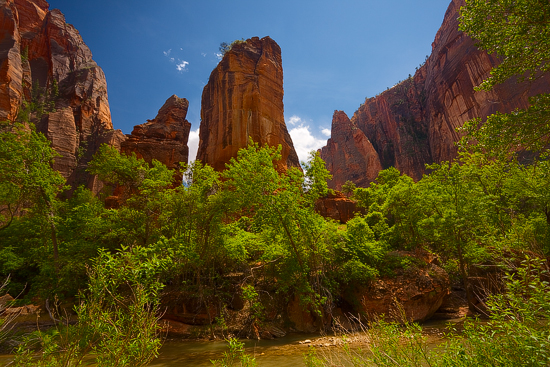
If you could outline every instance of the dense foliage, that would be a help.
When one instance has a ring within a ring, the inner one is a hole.
[[[305,364],[309,367],[350,366],[419,366],[446,367],[501,366],[505,367],[528,366],[547,366],[550,362],[550,285],[544,278],[549,271],[545,260],[527,257],[516,266],[510,263],[506,277],[506,288],[502,294],[491,297],[489,303],[490,319],[483,324],[471,319],[464,322],[464,330],[459,333],[454,329],[447,336],[447,340],[437,346],[432,346],[418,324],[406,323],[402,325],[381,321],[374,321],[362,327],[363,334],[367,342],[365,347],[360,347],[350,344],[344,335],[342,339],[342,348],[336,352],[312,349],[305,356]]]
[[[476,90],[490,90],[496,85],[512,79],[533,81],[544,77],[544,73],[550,71],[550,2],[543,0],[519,0],[515,1],[505,0],[466,0],[466,6],[461,9],[460,29],[478,41],[479,47],[498,56],[501,60],[500,64],[491,70],[491,75],[478,86]],[[524,110],[517,110],[510,114],[497,113],[488,117],[481,127],[479,119],[472,120],[464,126],[464,131],[469,133],[463,144],[473,141],[477,143],[477,149],[498,156],[506,156],[523,149],[536,153],[544,153],[550,142],[550,94],[539,94],[530,99],[531,106]]]

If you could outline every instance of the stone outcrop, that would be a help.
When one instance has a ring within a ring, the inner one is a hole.
[[[449,6],[441,26],[432,45],[432,53],[414,75],[375,97],[367,99],[351,118],[351,124],[363,132],[377,153],[383,169],[393,166],[418,181],[425,171],[425,164],[453,159],[458,154],[455,144],[461,136],[455,129],[468,120],[478,117],[483,119],[497,111],[505,113],[518,108],[527,108],[529,96],[550,91],[550,75],[545,75],[533,83],[519,84],[512,80],[498,86],[492,91],[475,92],[473,88],[488,76],[491,69],[499,63],[496,57],[478,49],[472,39],[458,30],[458,11],[464,4],[464,0],[453,0]],[[331,188],[339,188],[347,179],[362,187],[372,180],[372,172],[358,164],[346,165],[360,159],[347,157],[356,149],[348,146],[358,133],[344,132],[350,128],[345,124],[333,124],[331,142],[322,151],[321,157],[335,170]]]
[[[149,163],[154,159],[159,161],[171,169],[176,169],[180,167],[179,163],[187,163],[189,151],[187,144],[191,125],[186,119],[189,103],[186,99],[182,99],[173,94],[160,109],[156,118],[140,125],[136,125],[130,135],[127,135],[127,140],[121,143],[121,151],[128,154],[134,152],[138,158],[142,158]]]
[[[101,142],[119,142],[123,137],[122,132],[113,130],[108,100],[105,76],[101,68],[93,61],[91,53],[78,32],[72,25],[66,23],[64,16],[59,10],[49,10],[49,4],[42,0],[0,0],[0,7],[0,98],[0,119],[34,123],[39,131],[44,133],[50,140],[54,148],[61,156],[56,158],[54,166],[67,180],[74,187],[83,184],[95,190],[100,188],[100,183],[85,171],[87,164],[99,146]]]
[[[346,300],[352,305],[355,311],[370,318],[384,315],[387,319],[401,321],[424,321],[430,318],[440,307],[445,297],[450,291],[450,283],[448,275],[444,270],[428,259],[423,259],[429,261],[425,267],[412,267],[408,269],[395,269],[395,277],[382,277],[365,286],[357,286],[348,290],[345,295]],[[398,256],[418,256],[413,254],[402,253]]]
[[[341,223],[347,223],[350,219],[354,218],[355,214],[360,211],[355,201],[348,199],[343,193],[337,192],[330,193],[325,197],[317,200],[315,204],[315,211],[324,217],[333,219]]]
[[[366,186],[371,182],[375,180],[382,167],[379,156],[371,143],[362,130],[357,127],[356,123],[351,121],[343,111],[335,111],[333,116],[332,125],[332,137],[327,141],[327,145],[321,149],[321,156],[326,159],[326,166],[334,178],[328,182],[330,187],[340,191],[343,184],[349,180],[353,182],[358,186]]]
[[[299,167],[299,160],[295,151],[284,120],[283,91],[283,73],[280,47],[269,37],[261,38],[255,37],[242,42],[234,44],[211,74],[208,83],[203,90],[201,115],[200,138],[197,159],[219,171],[224,169],[231,158],[237,156],[238,150],[248,145],[250,138],[261,145],[282,146],[282,158],[277,164],[278,169],[283,170],[289,167]]]

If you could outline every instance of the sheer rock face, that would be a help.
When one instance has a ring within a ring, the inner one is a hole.
[[[477,117],[484,118],[497,111],[506,113],[518,108],[527,108],[529,96],[550,91],[550,75],[545,75],[533,83],[518,84],[513,80],[498,86],[491,92],[476,92],[472,89],[488,77],[491,69],[499,63],[497,58],[477,49],[473,40],[458,30],[458,11],[464,4],[464,0],[453,0],[449,6],[442,24],[432,45],[432,53],[415,74],[399,84],[375,97],[367,99],[351,118],[351,123],[363,132],[377,152],[383,169],[393,166],[417,180],[421,178],[425,170],[425,164],[453,159],[457,153],[455,145],[460,136],[456,129],[466,121]],[[347,161],[342,160],[343,152],[337,152],[328,145],[322,151],[322,158],[342,171],[344,175],[336,174],[330,187],[337,188],[349,180],[363,187],[372,180],[372,174],[366,170],[345,167]],[[351,134],[341,132],[346,128],[339,124],[332,124],[332,145],[342,146],[345,141],[351,141]]]
[[[18,25],[19,16],[15,5],[12,1],[6,0],[0,0],[0,5],[1,9],[0,16],[0,116],[1,121],[8,120],[15,120],[22,97],[23,93],[23,71],[22,60],[20,55],[21,47],[21,36]]]
[[[91,188],[97,187],[96,179],[85,172],[87,164],[99,146],[101,142],[116,142],[123,138],[122,132],[113,130],[108,100],[105,76],[102,70],[92,59],[92,54],[75,28],[71,25],[66,23],[63,14],[58,10],[49,10],[49,4],[42,0],[0,0],[0,97],[0,120],[21,120],[20,112],[24,102],[38,101],[44,104],[44,112],[31,111],[28,117],[50,140],[61,157],[57,158],[54,165],[73,187],[84,184]],[[53,94],[57,83],[58,95]],[[38,99],[37,92],[41,95]]]
[[[148,120],[148,122],[140,125],[136,125],[126,141],[121,144],[121,151],[127,153],[135,152],[138,158],[142,158],[149,163],[154,159],[159,161],[171,169],[179,168],[179,162],[187,163],[189,150],[187,144],[191,125],[186,119],[189,103],[186,99],[182,99],[173,94],[165,103],[154,120]]]
[[[332,180],[328,182],[330,187],[340,191],[343,184],[348,180],[352,181],[359,186],[365,186],[376,178],[377,174],[382,168],[379,156],[371,143],[364,133],[348,117],[343,111],[335,111],[333,116],[332,127],[332,136],[327,142],[327,146],[323,147],[321,151],[321,156],[325,158],[327,168],[333,176]]]
[[[223,170],[231,158],[237,156],[238,150],[248,145],[249,137],[261,145],[282,146],[282,159],[278,163],[278,169],[283,170],[289,167],[299,167],[299,161],[284,120],[283,91],[283,73],[280,47],[269,37],[262,38],[254,37],[232,47],[211,74],[208,83],[203,90],[201,115],[200,138],[197,159],[212,166],[219,171]]]

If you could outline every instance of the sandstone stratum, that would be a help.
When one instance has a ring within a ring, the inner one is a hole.
[[[56,9],[50,11],[48,2],[41,0],[2,0],[0,4],[0,39],[0,119],[14,121],[31,122],[51,141],[53,148],[61,155],[55,159],[54,168],[60,172],[72,187],[84,185],[96,192],[101,188],[101,183],[85,171],[87,164],[102,143],[118,146],[124,138],[122,132],[113,130],[107,92],[107,86],[104,73],[92,58],[92,54],[75,28],[67,23],[62,13]]]
[[[235,43],[212,72],[208,83],[203,90],[201,108],[200,142],[197,155],[197,159],[219,171],[223,170],[232,157],[236,157],[238,150],[247,146],[250,138],[261,145],[282,146],[282,158],[277,164],[278,169],[285,170],[290,167],[301,167],[284,119],[283,93],[283,75],[281,50],[277,43],[268,37],[261,38],[254,37],[245,41]]]
[[[489,76],[489,71],[500,62],[496,57],[478,49],[474,41],[458,29],[459,8],[466,3],[462,0],[453,0],[447,10],[442,24],[432,44],[432,52],[423,65],[410,77],[375,97],[366,99],[347,123],[340,112],[335,113],[332,125],[331,137],[320,153],[334,176],[330,186],[338,190],[348,180],[359,186],[365,186],[376,177],[375,171],[393,166],[416,180],[420,179],[425,171],[425,164],[451,160],[456,157],[457,151],[455,144],[461,137],[456,128],[462,126],[465,121],[478,117],[483,119],[497,111],[507,113],[517,108],[523,109],[528,107],[528,97],[550,91],[550,75],[545,75],[533,82],[519,84],[512,80],[498,86],[494,90],[474,92],[474,88]]]
[[[141,158],[150,164],[154,158],[159,161],[171,169],[176,169],[180,168],[180,163],[188,163],[188,158],[189,150],[187,146],[191,125],[186,119],[189,103],[186,99],[173,95],[165,103],[160,109],[157,116],[153,120],[149,120],[143,124],[135,126],[132,132],[121,145],[121,152],[128,154],[135,153],[137,158]]]

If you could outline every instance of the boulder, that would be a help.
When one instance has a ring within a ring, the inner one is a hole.
[[[356,202],[347,198],[343,193],[335,191],[337,192],[330,193],[325,197],[317,200],[315,204],[315,211],[324,217],[333,219],[343,224],[353,218],[355,214],[362,211],[357,206]]]
[[[291,325],[292,325],[291,330],[299,332],[312,333],[324,329],[324,325],[328,323],[328,320],[324,317],[320,316],[314,312],[309,307],[305,307],[301,302],[299,296],[293,296],[288,303],[286,311],[286,315]]]
[[[346,291],[344,297],[348,303],[354,307],[355,311],[368,318],[373,319],[384,316],[387,320],[423,322],[429,319],[440,307],[444,298],[450,291],[450,283],[448,275],[443,269],[429,261],[425,267],[413,267],[396,271],[396,277],[383,277],[369,284],[355,286]],[[411,254],[399,254],[403,256],[416,256]]]

